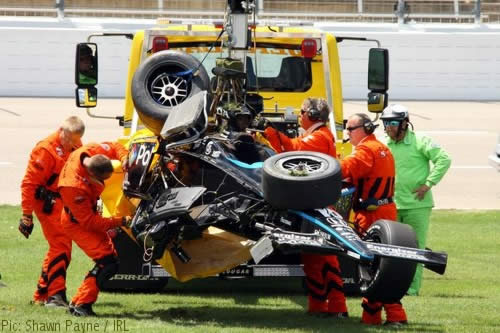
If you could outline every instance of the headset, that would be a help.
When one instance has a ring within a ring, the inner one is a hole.
[[[363,128],[365,133],[369,135],[373,133],[374,133],[375,129],[379,126],[378,124],[374,124],[367,115],[363,114],[356,114],[362,119],[363,123]]]
[[[321,120],[322,121],[326,121],[328,118],[328,112],[326,115],[318,109],[318,103],[316,99],[314,99],[310,98],[309,101],[311,105],[309,109],[307,111],[308,116],[311,121],[317,121]]]
[[[313,107],[312,107],[307,110],[308,115],[309,119],[312,121],[317,121],[321,119],[321,113],[317,108]]]

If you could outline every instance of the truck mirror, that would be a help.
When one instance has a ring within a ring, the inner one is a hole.
[[[368,76],[368,89],[373,92],[384,93],[389,89],[389,54],[387,49],[379,48],[371,48],[369,51]]]
[[[387,93],[389,78],[389,57],[387,49],[379,48],[373,48],[369,50],[368,79],[368,88],[370,91],[368,95],[368,111],[376,113],[381,113],[388,103]]]
[[[95,107],[97,104],[97,88],[93,87],[78,87],[75,91],[76,99],[76,103],[77,107],[88,107],[86,108]]]
[[[98,81],[98,65],[97,48],[97,44],[93,43],[78,43],[76,50],[75,75],[75,81],[76,85],[80,87],[84,87],[95,86]]]

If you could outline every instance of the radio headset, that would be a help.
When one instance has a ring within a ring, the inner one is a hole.
[[[318,109],[317,100],[311,99],[309,99],[311,105],[307,112],[308,114],[309,119],[312,121],[317,121],[321,120],[324,121],[321,111]]]
[[[365,132],[365,133],[369,135],[374,133],[375,130],[378,126],[371,121],[369,117],[363,114],[357,114],[362,118],[363,124],[363,128]]]

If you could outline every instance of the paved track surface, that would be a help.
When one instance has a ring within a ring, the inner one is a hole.
[[[437,208],[456,209],[500,209],[500,174],[488,165],[487,156],[492,153],[500,131],[500,102],[416,102],[404,101],[410,110],[410,116],[416,130],[431,136],[449,152],[453,159],[452,166],[443,180],[433,189]],[[23,176],[30,151],[35,143],[56,129],[62,120],[71,115],[79,115],[85,121],[87,128],[83,142],[113,140],[120,136],[122,131],[117,120],[98,119],[87,116],[85,110],[76,108],[73,99],[61,98],[0,98],[0,140],[1,144],[0,167],[0,204],[20,204],[20,183]],[[115,116],[121,115],[124,104],[122,100],[108,99],[101,99],[93,112],[97,114]],[[345,116],[358,112],[365,112],[366,104],[358,101],[345,103]],[[383,135],[380,127],[376,135]]]

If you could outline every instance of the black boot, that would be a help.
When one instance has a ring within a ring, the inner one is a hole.
[[[92,303],[85,303],[87,304],[70,305],[69,310],[70,313],[75,316],[96,316],[96,314],[92,309]]]

